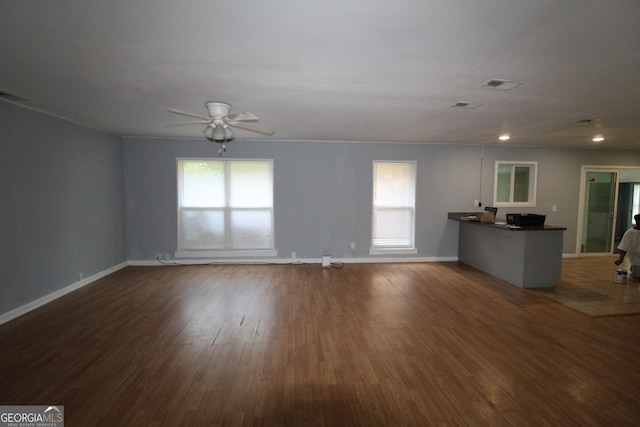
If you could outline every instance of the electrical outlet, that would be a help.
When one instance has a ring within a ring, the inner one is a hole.
[[[297,255],[295,251],[292,251],[291,254],[291,258],[293,259],[297,258]]]
[[[355,242],[351,242],[350,245],[350,249],[355,249]]]
[[[480,201],[476,199],[475,201],[474,199],[474,206],[478,207],[479,205],[480,207]]]

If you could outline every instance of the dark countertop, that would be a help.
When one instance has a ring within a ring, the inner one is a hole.
[[[562,227],[546,225],[542,226],[523,226],[525,227],[508,225],[504,219],[497,218],[495,223],[481,223],[480,218],[483,212],[448,212],[448,219],[475,224],[479,226],[489,227],[499,229],[514,231],[543,231],[566,230],[566,227]]]

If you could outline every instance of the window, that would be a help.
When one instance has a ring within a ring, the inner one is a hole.
[[[509,162],[497,161],[495,169],[494,192],[494,206],[511,207],[536,207],[536,201],[537,162]]]
[[[275,255],[273,248],[273,162],[269,160],[234,160],[178,159],[178,252],[175,256],[226,256],[249,255]]]
[[[413,254],[417,253],[414,244],[415,203],[416,173],[416,162],[411,161],[395,162],[383,162],[373,161],[373,204],[372,227],[372,242],[370,254],[383,253],[394,253]]]

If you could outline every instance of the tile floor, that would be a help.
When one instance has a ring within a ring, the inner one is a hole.
[[[591,257],[569,258],[563,260],[561,281],[556,282],[555,288],[535,290],[537,292],[591,317],[601,317],[631,315],[640,315],[640,281],[632,279],[629,273],[627,285],[614,283],[614,275],[616,268],[614,261],[619,257],[616,255],[601,257]],[[624,261],[623,268],[629,269],[628,259]]]

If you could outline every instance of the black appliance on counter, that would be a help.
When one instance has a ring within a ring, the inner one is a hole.
[[[525,227],[543,227],[545,222],[546,215],[534,214],[527,214],[507,213],[506,216],[507,224],[516,226]]]

